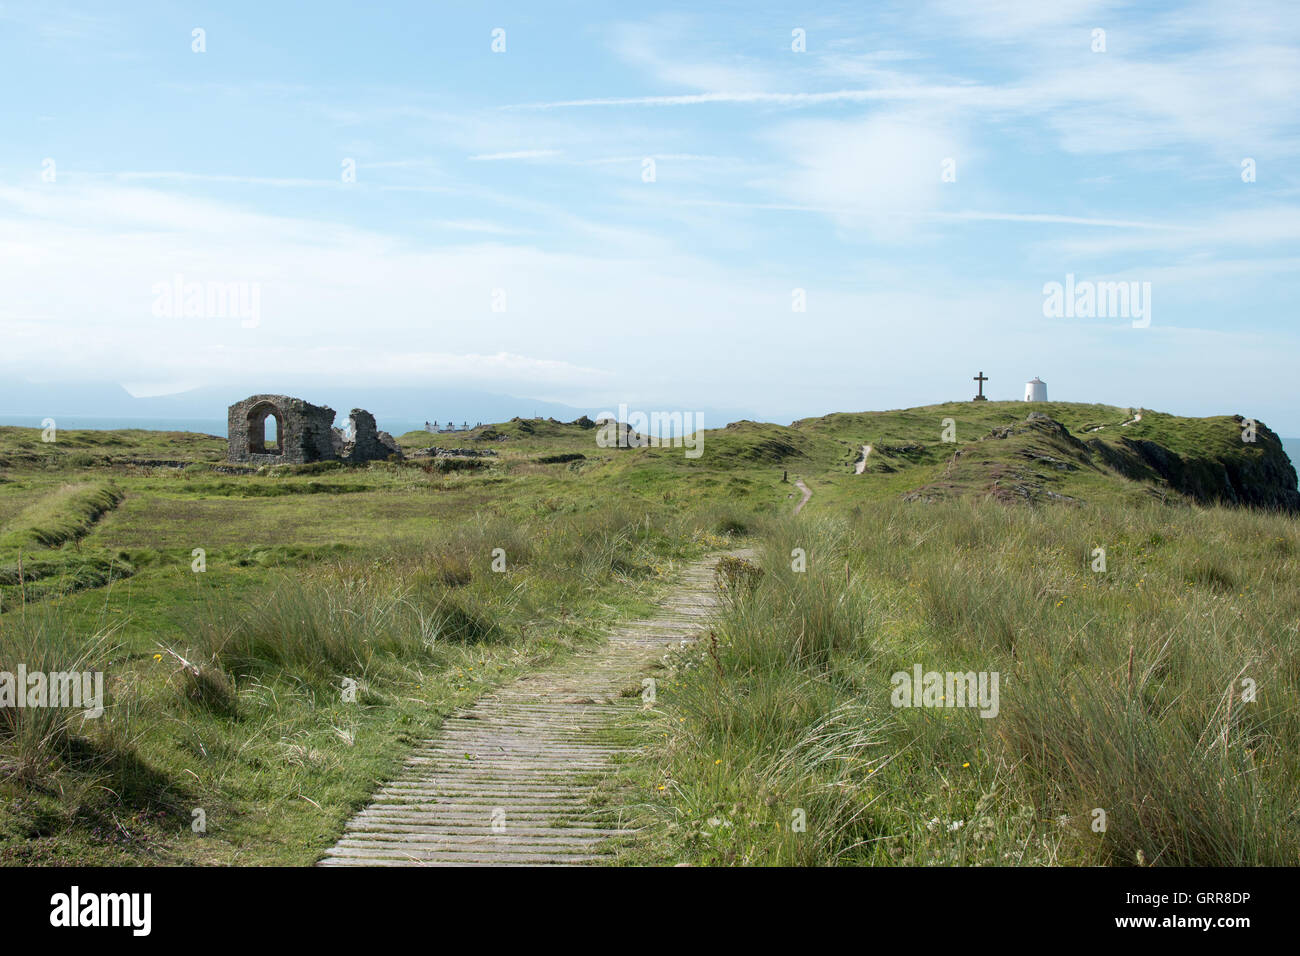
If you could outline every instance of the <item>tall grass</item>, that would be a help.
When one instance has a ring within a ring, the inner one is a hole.
[[[671,514],[637,514],[618,507],[521,521],[490,514],[476,515],[440,538],[423,545],[395,548],[381,558],[346,557],[333,564],[281,576],[272,588],[252,596],[224,595],[196,625],[190,645],[197,677],[208,664],[235,678],[285,673],[319,688],[345,677],[375,679],[398,673],[405,666],[439,665],[445,647],[510,642],[533,628],[561,620],[613,581],[633,582],[656,575],[665,555],[684,546],[668,529]],[[203,699],[202,687],[189,686],[191,698]]]
[[[35,608],[0,616],[0,671],[16,677],[21,664],[27,674],[84,673],[102,669],[114,646],[111,629],[102,630],[90,636],[76,636],[59,614],[46,608]],[[85,748],[79,746],[99,718],[87,718],[85,710],[55,706],[37,707],[2,706],[0,710],[0,777],[23,783],[40,783],[61,765],[84,755]],[[27,689],[20,686],[16,690],[21,694]]]
[[[683,851],[714,862],[1086,863],[1200,865],[1300,864],[1300,762],[1293,742],[1300,737],[1299,593],[1294,587],[1300,526],[1285,516],[1219,509],[1011,508],[992,503],[958,502],[934,505],[882,504],[851,518],[768,522],[758,530],[763,573],[756,588],[734,590],[709,640],[678,663],[660,699],[666,720],[650,759],[676,798],[660,809]],[[1001,710],[990,719],[956,708],[894,708],[890,676],[920,663],[925,671],[998,672]],[[731,829],[682,824],[736,810],[744,823],[744,840]],[[805,833],[790,833],[789,816],[797,807],[808,812]],[[791,551],[806,551],[807,571],[792,571]],[[1093,571],[1098,547],[1106,549],[1106,572]]]
[[[125,646],[109,648],[62,626],[54,603],[0,615],[0,667],[15,662],[72,670],[86,660],[106,669],[111,702],[105,717],[81,727],[73,716],[54,712],[0,712],[0,787],[0,861],[37,860],[55,849],[61,859],[124,862],[188,860],[311,862],[320,843],[368,797],[376,779],[394,771],[412,741],[434,733],[440,714],[468,702],[485,689],[594,642],[619,618],[650,613],[653,584],[707,546],[685,516],[668,507],[631,506],[613,500],[557,512],[542,509],[531,515],[472,514],[420,542],[356,550],[316,549],[307,560],[286,562],[210,557],[206,575],[190,575],[186,550],[177,576],[164,563],[148,572],[153,581],[180,579],[195,612],[183,633],[161,638],[149,617],[152,605],[106,596],[105,615],[123,612]],[[192,808],[203,807],[220,840],[201,839],[189,830]],[[256,566],[255,575],[226,575],[224,563]],[[357,681],[355,702],[341,693],[345,678]]]

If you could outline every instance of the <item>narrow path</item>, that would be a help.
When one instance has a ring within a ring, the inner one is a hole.
[[[319,865],[438,865],[571,864],[597,862],[602,858],[601,842],[624,832],[616,809],[598,809],[588,802],[593,776],[611,773],[613,755],[625,749],[609,730],[619,715],[640,705],[641,682],[650,663],[681,642],[695,638],[716,605],[715,556],[688,566],[679,582],[659,603],[660,611],[652,619],[628,622],[612,632],[607,643],[551,669],[508,684],[447,719],[438,738],[426,740],[411,754],[398,776],[377,790],[372,803],[353,818]]]
[[[1119,427],[1127,427],[1127,426],[1141,421],[1142,417],[1141,412],[1135,412],[1132,419],[1119,423]],[[1088,432],[1096,432],[1102,430],[1108,426],[1102,425],[1088,429]]]
[[[796,504],[793,514],[798,515],[804,506],[812,496],[812,492],[801,479],[796,479],[795,483],[796,487],[800,489],[803,495],[802,499]]]
[[[864,473],[871,450],[871,445],[865,443],[862,447],[862,457],[856,464],[854,473],[859,475]]]

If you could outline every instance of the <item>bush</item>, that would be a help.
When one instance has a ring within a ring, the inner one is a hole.
[[[181,696],[191,704],[217,716],[234,720],[239,716],[238,697],[233,681],[216,663],[202,665],[181,666],[174,675]]]
[[[415,577],[416,587],[434,583],[451,588],[467,586],[473,580],[473,574],[468,558],[461,554],[455,554],[444,551],[434,555],[429,562],[428,566],[420,570]]]
[[[748,560],[730,555],[725,555],[718,560],[715,569],[715,574],[720,588],[731,592],[742,591],[751,591],[756,588],[763,573],[762,569]]]

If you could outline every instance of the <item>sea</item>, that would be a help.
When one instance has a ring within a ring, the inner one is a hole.
[[[1300,472],[1300,465],[1296,464],[1300,461],[1300,438],[1281,438],[1282,445],[1292,464],[1297,466],[1297,471]]]
[[[55,419],[58,430],[109,430],[130,429],[195,432],[225,438],[227,434],[227,419],[183,418],[174,419],[78,416],[59,416]],[[378,422],[380,429],[396,436],[414,430],[424,430],[424,421],[385,419]],[[42,428],[43,420],[36,416],[0,416],[0,425]],[[267,421],[268,437],[274,436],[274,420]]]

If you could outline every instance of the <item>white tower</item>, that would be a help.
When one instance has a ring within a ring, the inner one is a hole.
[[[1037,377],[1026,383],[1024,397],[1024,401],[1031,402],[1035,401],[1040,402],[1047,402],[1047,391],[1046,384]]]

